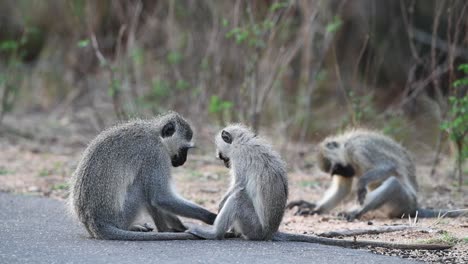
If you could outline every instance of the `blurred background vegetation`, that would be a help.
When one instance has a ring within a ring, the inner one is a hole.
[[[34,138],[38,126],[72,126],[77,134],[94,133],[118,121],[136,117],[150,117],[169,110],[178,111],[192,121],[199,131],[210,125],[220,126],[230,122],[243,122],[285,144],[313,142],[328,134],[350,127],[361,126],[378,129],[394,137],[417,153],[430,152],[435,168],[440,153],[451,154],[458,165],[455,174],[464,175],[462,165],[468,154],[467,144],[468,108],[468,0],[393,0],[385,1],[363,0],[297,0],[285,1],[263,0],[202,1],[194,0],[1,0],[0,6],[0,120],[3,132]],[[32,129],[22,129],[17,125],[28,119],[37,120]]]

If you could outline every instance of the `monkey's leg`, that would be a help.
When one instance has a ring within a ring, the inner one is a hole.
[[[406,207],[405,203],[408,203],[410,199],[404,188],[397,179],[393,176],[392,176],[386,180],[377,188],[369,193],[365,199],[362,207],[358,209],[351,212],[347,213],[346,217],[348,221],[352,221],[355,219],[360,217],[367,212],[373,210],[377,209],[387,203],[395,204],[397,206],[402,207]]]
[[[241,197],[241,191],[236,191],[226,200],[225,204],[216,219],[213,226],[197,226],[189,228],[188,232],[196,236],[201,237],[207,239],[223,239],[225,234],[233,227],[234,223],[238,217],[237,216],[239,212],[243,208],[239,208],[239,204],[238,201]]]
[[[335,207],[350,193],[352,185],[353,177],[344,177],[337,175],[332,175],[332,184],[326,192],[324,196],[318,203],[315,209],[310,213],[319,213],[317,214],[323,213],[329,211]]]
[[[396,167],[391,164],[385,164],[368,171],[358,180],[358,200],[361,205],[363,204],[367,193],[367,186],[372,183],[381,183],[396,173]]]
[[[240,200],[238,200],[238,205],[236,223],[234,226],[235,231],[239,232],[246,238],[250,240],[266,240],[265,233],[263,230],[262,225],[253,205],[252,200],[248,197],[246,193],[242,192],[241,195],[242,196]]]
[[[186,228],[177,217],[177,216],[171,214],[163,211],[163,210],[150,206],[148,206],[148,211],[152,218],[159,232],[182,232],[186,230]]]
[[[127,196],[124,203],[122,212],[121,213],[121,217],[125,222],[124,226],[130,231],[143,232],[149,232],[154,229],[147,223],[141,224],[134,224],[134,219],[138,216],[142,209],[142,205],[144,200],[142,193],[142,187],[138,184],[134,184],[128,188]]]

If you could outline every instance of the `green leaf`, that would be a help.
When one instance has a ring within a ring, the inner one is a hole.
[[[78,41],[77,46],[81,48],[84,48],[89,46],[90,42],[88,39],[86,39]]]
[[[182,54],[180,52],[176,51],[172,51],[167,55],[167,59],[170,64],[174,65],[179,64],[182,60]]]
[[[222,25],[223,27],[227,27],[229,25],[229,21],[226,19],[222,19]]]
[[[0,43],[0,50],[5,51],[13,51],[17,50],[19,46],[17,41],[13,40],[6,40],[1,42]]]
[[[164,97],[168,95],[170,91],[170,89],[169,85],[167,81],[163,80],[155,79],[157,80],[153,80],[152,85],[152,92],[155,96],[160,97]]]
[[[280,9],[284,8],[288,6],[288,3],[286,2],[275,2],[277,3],[273,3],[270,7],[271,8],[269,8],[271,12],[274,12]]]
[[[183,80],[177,80],[176,85],[176,89],[183,90],[187,89],[190,85],[187,81]]]
[[[468,64],[466,63],[464,64],[462,64],[458,66],[458,70],[465,72],[463,73],[468,73]]]
[[[335,16],[333,22],[331,23],[326,26],[326,30],[328,33],[332,33],[336,31],[341,27],[343,23],[340,17],[339,16]]]

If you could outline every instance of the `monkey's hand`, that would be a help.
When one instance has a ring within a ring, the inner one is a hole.
[[[303,200],[297,200],[295,201],[291,201],[291,202],[287,204],[286,208],[289,209],[291,209],[297,206],[298,208],[296,212],[295,211],[295,215],[309,215],[318,214],[322,213],[321,210],[316,208],[316,204],[315,203],[311,203]]]
[[[354,211],[346,212],[342,212],[337,215],[343,217],[349,222],[351,222],[355,220],[355,219],[359,219],[361,215],[361,211],[359,210],[352,210]]]
[[[214,229],[211,227],[196,226],[192,226],[188,230],[184,231],[186,232],[201,238],[211,240],[217,239]]]

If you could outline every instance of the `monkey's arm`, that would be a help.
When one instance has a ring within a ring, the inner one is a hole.
[[[213,224],[216,218],[216,214],[212,213],[198,205],[179,196],[172,188],[171,181],[170,167],[166,166],[155,167],[153,166],[143,166],[141,173],[143,174],[152,175],[148,177],[147,190],[150,195],[150,205],[176,215],[200,220],[208,224]]]
[[[363,204],[366,197],[367,191],[367,186],[372,183],[382,183],[390,177],[395,176],[396,172],[396,167],[392,164],[383,164],[372,169],[366,172],[363,176],[359,178],[358,183],[358,200],[361,205]]]
[[[335,207],[350,193],[352,186],[353,177],[344,177],[337,175],[332,175],[332,184],[325,193],[324,197],[318,202],[316,207],[314,211],[317,213],[321,213],[329,211]]]
[[[160,207],[164,210],[177,215],[190,218],[198,219],[208,224],[213,224],[216,218],[216,214],[212,213],[196,204],[183,198],[179,196],[175,193],[169,190],[165,192],[161,192],[155,196],[152,202],[152,206]]]
[[[238,191],[242,188],[234,184],[234,186],[230,187],[229,189],[224,195],[218,207],[218,212],[220,212],[224,206],[224,205],[226,201],[235,191]]]

